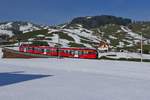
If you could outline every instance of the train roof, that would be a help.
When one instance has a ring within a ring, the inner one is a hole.
[[[88,49],[93,50],[97,50],[95,48],[91,48],[83,47],[59,47],[62,49],[68,49],[81,50],[90,50]],[[45,48],[43,47],[48,48],[48,47],[51,48],[59,48],[57,47],[53,47],[45,45],[40,45],[26,44],[22,44],[20,45],[21,47],[24,46],[36,47],[40,47]]]
[[[96,50],[95,48],[91,48],[81,47],[82,48],[78,47],[61,47],[61,49],[69,49],[67,48],[72,49],[74,49],[79,50],[77,49],[83,50],[87,50],[85,49],[89,50],[87,49]]]

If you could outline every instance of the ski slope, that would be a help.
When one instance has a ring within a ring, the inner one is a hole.
[[[53,58],[47,59],[43,59],[0,59],[0,99],[11,100],[147,100],[150,96],[149,94],[150,90],[149,83],[150,85],[150,63],[127,62],[123,61],[122,62],[118,61],[108,61],[98,60],[76,59],[59,59]]]

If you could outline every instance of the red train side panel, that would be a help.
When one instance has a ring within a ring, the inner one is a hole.
[[[95,49],[81,48],[60,48],[45,46],[36,46],[25,44],[24,44],[20,46],[19,51],[22,52],[26,52],[36,54],[42,54],[52,56],[60,56],[64,57],[79,58],[93,59],[97,58],[97,54],[98,55],[96,50]]]

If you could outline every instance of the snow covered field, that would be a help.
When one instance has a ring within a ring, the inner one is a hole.
[[[61,59],[51,58],[49,59],[0,59],[0,100],[148,100],[150,97],[150,63],[129,62],[121,61],[123,62],[117,61],[91,60],[81,59]]]
[[[99,58],[103,56],[105,56],[109,58],[119,59],[120,58],[131,58],[140,59],[141,58],[141,54],[139,53],[125,52],[108,52],[104,53],[99,53]],[[142,54],[142,58],[145,59],[150,59],[150,54]],[[111,56],[111,55],[115,55],[116,56]]]

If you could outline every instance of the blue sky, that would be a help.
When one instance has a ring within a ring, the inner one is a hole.
[[[44,24],[58,24],[70,21],[72,19],[75,17],[80,16],[85,16],[104,15],[112,15],[126,17],[131,18],[135,20],[150,20],[150,0],[0,0],[0,21],[10,21],[14,20],[31,21],[35,23]]]

